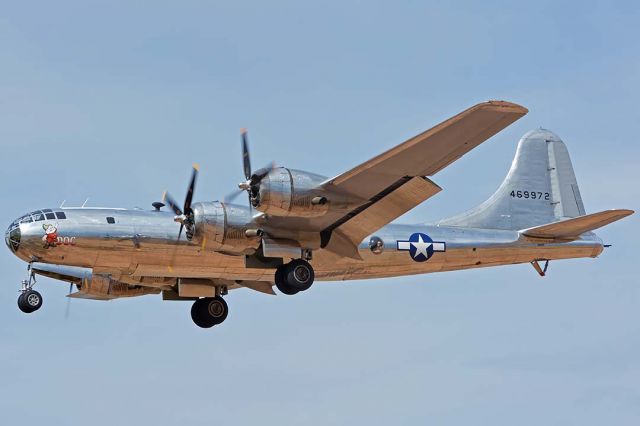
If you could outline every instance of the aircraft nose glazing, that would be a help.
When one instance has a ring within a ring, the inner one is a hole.
[[[19,248],[20,244],[21,236],[20,225],[20,219],[18,219],[12,223],[7,230],[5,234],[5,241],[8,247],[12,252],[16,253]]]

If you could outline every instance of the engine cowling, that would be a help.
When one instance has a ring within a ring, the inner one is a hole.
[[[320,184],[325,181],[326,177],[306,172],[284,168],[276,168],[261,180],[259,191],[251,194],[252,205],[259,211],[276,216],[314,217],[323,215],[328,211],[329,206],[319,188]]]
[[[194,219],[193,217],[194,228],[191,240],[203,245],[207,249],[234,254],[251,254],[259,247],[260,239],[252,222],[251,214],[248,208],[230,205],[215,201],[197,203],[193,204]]]

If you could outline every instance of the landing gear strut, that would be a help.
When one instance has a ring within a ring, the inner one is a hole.
[[[191,313],[192,318],[195,324],[202,328],[210,328],[223,322],[226,318],[228,314],[228,306],[224,299],[220,296],[208,297],[197,299],[192,306]]]
[[[275,274],[275,283],[277,287],[283,294],[292,295],[310,288],[314,281],[314,271],[312,266],[305,260],[299,259],[295,259],[287,264],[278,267]]]
[[[32,313],[39,309],[42,305],[43,299],[40,293],[32,289],[36,282],[35,275],[31,268],[30,264],[28,267],[28,279],[22,281],[21,286],[20,295],[17,302],[20,310],[25,313]]]

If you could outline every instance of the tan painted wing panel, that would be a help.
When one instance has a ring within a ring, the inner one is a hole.
[[[488,101],[474,106],[393,148],[332,179],[326,184],[328,188],[332,188],[367,199],[389,187],[404,176],[431,176],[472,149],[526,114],[529,110],[516,104],[504,101]]]
[[[108,301],[113,300],[118,298],[117,296],[101,295],[89,294],[78,291],[67,295],[68,298],[84,299],[104,301]]]
[[[551,239],[576,237],[583,233],[594,230],[621,219],[634,213],[634,210],[620,209],[614,209],[586,215],[528,229],[521,231],[522,234],[529,237]]]
[[[273,284],[268,282],[254,281],[241,281],[240,286],[248,288],[252,290],[272,295],[277,295],[272,288]]]
[[[353,258],[360,258],[357,248],[361,241],[366,237],[434,195],[441,191],[440,187],[429,179],[421,177],[414,177],[392,192],[367,207],[334,229],[329,243],[325,248],[332,252]]]

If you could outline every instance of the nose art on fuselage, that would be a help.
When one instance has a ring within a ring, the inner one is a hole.
[[[42,229],[47,229],[46,224],[50,225],[53,223],[57,224],[61,220],[66,219],[66,214],[60,209],[42,209],[26,214],[17,219],[10,225],[5,234],[5,241],[10,250],[16,254],[22,242],[25,247],[31,243],[35,239],[40,240],[42,235]]]

